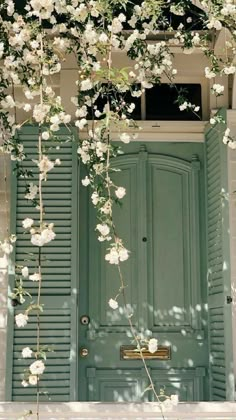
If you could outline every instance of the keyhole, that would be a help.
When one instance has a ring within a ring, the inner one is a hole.
[[[89,317],[86,315],[82,315],[84,316],[81,316],[80,320],[81,324],[86,325],[88,325],[90,321]]]

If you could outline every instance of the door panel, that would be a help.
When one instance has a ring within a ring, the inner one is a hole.
[[[147,337],[152,335],[159,339],[159,344],[171,346],[171,359],[167,361],[159,360],[148,360],[147,364],[152,371],[157,387],[164,386],[173,393],[179,393],[181,400],[197,400],[202,396],[207,354],[206,342],[201,327],[201,290],[199,246],[199,219],[198,182],[199,162],[190,162],[165,155],[149,154],[142,147],[140,153],[125,155],[117,160],[116,165],[123,170],[115,173],[114,178],[116,185],[125,187],[127,191],[122,207],[117,206],[114,210],[114,219],[118,229],[118,235],[124,239],[125,246],[131,251],[129,260],[122,264],[126,286],[127,299],[134,311],[133,319],[137,329]],[[94,210],[89,204],[87,221],[82,219],[87,226],[90,235],[84,245],[88,251],[82,255],[87,257],[80,281],[80,315],[87,313],[91,319],[88,326],[79,324],[79,347],[88,349],[89,354],[85,358],[79,357],[79,400],[114,401],[144,401],[151,400],[152,396],[142,391],[149,385],[141,360],[123,360],[120,356],[120,346],[132,344],[121,298],[119,298],[119,309],[114,311],[108,307],[108,300],[115,297],[120,287],[117,267],[109,265],[104,259],[106,244],[100,244],[94,231],[96,224],[96,215]]]
[[[127,328],[128,322],[122,310],[115,311],[108,307],[108,302],[111,297],[115,297],[120,287],[120,282],[118,274],[117,267],[106,262],[104,258],[108,243],[99,244],[97,240],[97,235],[94,230],[97,223],[95,210],[90,206],[90,218],[89,223],[91,232],[89,246],[89,314],[93,320],[97,320],[94,324],[95,328],[105,332],[109,326],[109,331],[119,332],[120,331],[125,332]],[[137,167],[138,159],[134,158],[120,165],[122,172],[117,172],[113,178],[116,184],[124,186],[131,193],[126,195],[122,201],[122,209],[115,205],[114,212],[114,219],[118,228],[118,234],[124,241],[127,247],[131,252],[130,259],[122,264],[124,276],[125,279],[128,279],[129,287],[127,287],[127,299],[131,304],[135,311],[137,307],[137,290],[136,283],[138,276],[138,265],[136,264],[137,256],[137,225],[138,227],[137,218],[138,213],[136,192],[137,190]]]
[[[183,214],[185,210],[187,202],[184,198],[184,194],[183,175],[158,169],[154,167],[152,171],[151,188],[149,197],[152,205],[152,221],[153,269],[153,275],[150,279],[153,292],[150,296],[151,299],[150,304],[155,310],[153,313],[153,326],[182,326],[187,324],[187,317],[186,308],[188,311],[189,305],[187,282],[187,272],[186,261],[187,259],[185,255],[188,251],[186,248],[187,243],[186,227]],[[178,285],[173,295],[173,284]]]
[[[142,393],[147,386],[147,379],[143,369],[122,369],[110,370],[104,369],[88,368],[87,372],[89,395],[89,401],[111,401],[122,402],[137,401],[135,402],[144,401],[148,401],[148,396]]]

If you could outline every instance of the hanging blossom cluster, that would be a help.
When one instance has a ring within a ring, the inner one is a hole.
[[[211,93],[217,97],[224,93],[224,86],[219,83],[218,77],[235,74],[236,69],[233,60],[236,36],[236,7],[232,0],[206,1],[200,0],[202,9],[195,20],[191,0],[145,0],[138,5],[127,0],[28,0],[25,7],[18,10],[12,0],[2,0],[0,7],[0,57],[2,64],[0,71],[0,135],[1,151],[9,153],[15,162],[18,173],[26,182],[25,199],[38,209],[38,221],[26,216],[22,225],[37,253],[38,269],[32,273],[28,265],[16,268],[16,286],[13,291],[12,298],[16,304],[26,304],[26,298],[31,298],[24,286],[25,278],[39,285],[37,302],[31,301],[24,311],[14,316],[18,328],[25,328],[32,312],[36,312],[38,321],[43,308],[40,302],[41,287],[43,283],[41,253],[42,247],[55,239],[54,223],[47,223],[43,202],[42,186],[56,166],[62,164],[58,158],[53,162],[48,153],[50,141],[59,141],[57,135],[62,125],[68,127],[68,133],[72,123],[82,132],[78,146],[78,157],[87,168],[87,175],[81,183],[91,189],[91,200],[97,211],[98,221],[96,228],[99,241],[107,243],[106,260],[120,269],[120,263],[129,259],[129,252],[117,232],[113,219],[113,205],[122,202],[127,192],[123,186],[114,184],[113,177],[115,170],[112,160],[123,151],[112,143],[112,129],[118,131],[121,144],[127,144],[137,137],[138,123],[131,118],[135,108],[135,99],[165,78],[177,89],[179,110],[199,113],[199,107],[192,103],[184,92],[178,90],[174,82],[179,69],[175,69],[171,47],[178,44],[186,54],[200,49],[210,61],[205,70],[205,77],[212,81]],[[57,95],[50,80],[61,71],[62,63],[71,52],[77,57],[78,77],[75,86],[75,94],[71,99],[76,108],[74,115],[69,115],[64,109],[61,97]],[[17,108],[25,113],[25,122],[37,124],[39,128],[39,138],[37,146],[38,159],[33,161],[38,172],[38,180],[32,179],[32,174],[21,164],[27,157],[17,134],[21,127],[16,119]],[[46,349],[41,347],[38,334],[37,348],[22,348],[22,358],[37,359],[31,363],[25,373],[22,386],[37,385],[45,369]],[[225,56],[217,57],[211,42],[223,27],[232,39],[227,42]],[[113,54],[118,51],[124,53],[134,64],[129,68],[117,68],[113,62]],[[10,239],[0,243],[1,250],[7,256],[12,252],[14,239]],[[116,297],[109,300],[110,307],[115,310],[119,307],[117,299],[125,291],[123,282]],[[227,128],[222,142],[235,149],[236,143]],[[144,343],[151,353],[156,351],[158,345],[155,337]],[[209,120],[213,127],[220,121],[217,115]],[[22,88],[23,99],[17,99],[16,89]],[[137,334],[133,333],[137,346],[141,349]],[[163,36],[168,32],[175,35],[171,38]],[[151,388],[155,392],[153,383],[150,378]],[[131,331],[135,331],[130,318]]]

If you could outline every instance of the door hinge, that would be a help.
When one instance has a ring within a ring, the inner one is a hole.
[[[231,296],[227,296],[226,298],[226,302],[227,304],[231,304],[233,300]]]

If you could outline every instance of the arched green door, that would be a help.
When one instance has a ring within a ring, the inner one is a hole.
[[[127,154],[116,160],[116,165],[123,170],[114,174],[116,184],[125,186],[127,194],[123,200],[122,208],[116,207],[114,215],[119,234],[124,240],[127,247],[131,252],[130,259],[122,264],[128,300],[134,312],[134,320],[137,330],[145,336],[152,336],[158,338],[159,344],[170,348],[170,360],[148,360],[147,363],[157,388],[165,387],[168,394],[177,393],[181,400],[202,400],[205,395],[205,381],[208,353],[206,334],[204,330],[204,306],[202,300],[203,291],[201,285],[200,219],[201,203],[199,191],[200,175],[200,163],[196,155],[189,159],[175,157],[173,153],[166,153],[171,150],[170,145],[160,153],[149,153],[143,146],[136,152]],[[121,354],[122,346],[132,345],[127,321],[124,315],[121,297],[119,309],[113,311],[108,305],[108,300],[116,295],[120,285],[116,267],[104,262],[105,246],[98,243],[94,229],[96,225],[96,216],[93,208],[89,203],[88,192],[82,192],[80,214],[80,252],[79,349],[82,353],[78,356],[79,374],[79,399],[93,401],[135,401],[152,400],[152,393],[142,393],[149,384],[141,360],[123,360]],[[83,314],[89,317],[89,325],[84,324]],[[83,358],[82,349],[86,349],[89,354]]]

